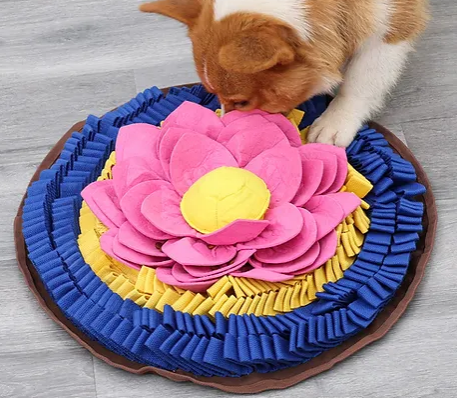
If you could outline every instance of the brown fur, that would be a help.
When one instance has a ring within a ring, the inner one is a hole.
[[[385,41],[393,44],[405,40],[415,40],[425,28],[429,19],[428,0],[393,0],[393,7],[395,11],[392,16],[390,29],[385,39]]]
[[[298,36],[295,31],[281,21],[271,17],[248,13],[233,14],[220,21],[214,21],[212,1],[198,0],[161,0],[141,5],[141,11],[163,14],[187,24],[192,42],[197,70],[207,89],[216,93],[228,110],[235,108],[243,110],[258,108],[271,112],[285,112],[316,94],[330,89],[342,80],[341,72],[345,63],[354,53],[360,44],[375,32],[375,0],[321,0],[308,2],[307,17],[312,28],[312,39],[304,43]],[[427,0],[391,0],[393,4],[388,32],[384,40],[389,43],[415,39],[425,27],[428,15]],[[211,84],[206,79],[203,67],[206,61],[207,75]]]

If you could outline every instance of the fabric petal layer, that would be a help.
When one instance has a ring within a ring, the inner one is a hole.
[[[223,146],[217,142],[205,136],[198,134],[184,134],[179,140],[175,147],[171,156],[170,165],[170,174],[173,185],[177,192],[182,195],[201,177],[213,170],[223,166],[232,167],[237,167],[238,165],[231,153]]]
[[[158,159],[158,145],[162,132],[163,131],[155,126],[143,123],[134,124],[122,127],[119,131],[116,143],[116,161],[119,163],[132,158],[140,158],[147,162],[152,159]]]
[[[188,237],[180,239],[167,241],[162,248],[163,252],[175,261],[183,265],[198,266],[216,266],[221,265],[230,261],[236,256],[237,251],[234,246],[209,246],[203,241],[193,238]]]
[[[256,259],[262,262],[273,264],[282,264],[293,260],[305,254],[317,240],[317,224],[312,214],[305,209],[299,209],[303,220],[303,225],[299,234],[294,238],[287,242],[280,245],[269,248],[258,250],[255,255]]]
[[[224,227],[210,234],[198,234],[197,236],[208,244],[215,245],[234,245],[238,243],[248,242],[254,239],[261,234],[270,223],[266,220],[247,220],[239,219],[241,220],[236,220]]]
[[[157,190],[145,198],[141,206],[141,214],[146,219],[156,228],[165,233],[175,237],[190,237],[196,235],[196,231],[191,228],[183,218],[180,208],[180,197],[175,191],[165,188],[163,189]]]
[[[291,204],[288,203],[281,206],[268,210],[264,218],[270,223],[258,237],[249,242],[239,244],[238,247],[248,249],[263,249],[280,245],[296,237],[302,229],[303,225],[303,219],[298,208]]]
[[[277,146],[286,147],[290,145],[287,138],[281,130],[274,124],[268,121],[259,115],[254,115],[251,117],[238,119],[224,128],[218,138],[218,142],[223,142],[226,147],[233,155],[237,161],[240,167],[244,167],[253,159],[266,150]]]
[[[103,224],[110,228],[119,228],[126,220],[125,216],[120,208],[119,202],[115,193],[113,182],[112,180],[104,180],[95,182],[86,187],[81,193],[81,195],[91,209],[97,216],[101,220]]]
[[[290,202],[296,194],[299,188],[302,178],[302,169],[300,155],[296,148],[278,146],[264,151],[251,161],[245,168],[252,172],[265,181],[271,194],[271,200],[270,202],[272,206],[278,206]]]
[[[154,226],[141,212],[141,208],[144,201],[150,194],[163,188],[165,189],[171,187],[170,184],[162,181],[145,181],[131,188],[124,196],[121,201],[121,208],[128,221],[142,234],[153,239],[160,240],[168,239],[174,237],[170,235]]]
[[[158,257],[168,257],[160,248],[164,242],[154,239],[152,239],[142,234],[136,229],[127,221],[119,227],[118,235],[119,241],[121,244],[146,255]]]

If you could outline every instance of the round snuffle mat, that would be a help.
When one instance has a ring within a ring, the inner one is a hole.
[[[206,110],[217,111],[218,105],[215,98],[197,86],[172,89],[166,94],[154,88],[138,95],[135,99],[99,119],[91,116],[85,122],[75,125],[54,147],[37,170],[15,221],[16,244],[19,264],[29,286],[49,315],[95,355],[114,366],[136,373],[152,372],[179,381],[191,381],[233,392],[254,392],[287,387],[323,371],[385,334],[405,311],[421,279],[433,245],[437,218],[433,196],[426,176],[411,152],[391,133],[375,124],[362,130],[344,155],[348,164],[338,188],[334,179],[320,193],[316,187],[301,204],[294,198],[286,201],[315,215],[309,203],[315,196],[351,194],[359,200],[330,227],[331,231],[313,243],[326,252],[335,244],[334,253],[309,262],[311,249],[292,262],[266,256],[274,243],[269,239],[267,247],[239,249],[237,253],[255,250],[257,254],[238,270],[209,262],[211,269],[196,269],[179,257],[185,250],[173,250],[172,243],[207,238],[212,234],[183,236],[169,234],[158,239],[157,251],[164,246],[163,255],[146,258],[137,255],[139,248],[122,233],[116,235],[116,214],[96,210],[98,197],[80,193],[97,181],[108,186],[113,180],[113,171],[124,159],[117,154],[124,150],[117,140],[121,126],[137,123],[166,127],[166,120],[189,127],[178,117],[183,102],[197,103]],[[299,138],[306,143],[306,127],[325,110],[328,100],[320,97],[303,104],[285,120],[273,122],[303,152]],[[120,238],[136,250],[120,251],[108,243]],[[271,189],[270,202],[283,200]],[[272,184],[255,166],[252,172]],[[201,225],[212,225],[210,220],[195,219]],[[249,169],[238,157],[236,167]],[[241,123],[232,117],[224,126]],[[139,178],[132,189],[145,182]],[[207,245],[212,249],[219,244],[215,241]],[[342,169],[333,169],[335,176]],[[150,260],[151,266],[141,264]]]

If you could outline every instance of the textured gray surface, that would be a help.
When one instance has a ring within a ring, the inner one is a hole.
[[[21,197],[34,170],[51,147],[70,126],[90,113],[100,114],[127,100],[139,90],[151,85],[165,86],[195,81],[190,47],[183,28],[173,21],[136,12],[137,0],[74,0],[70,2],[18,0],[0,0],[0,201],[2,208],[0,217],[0,397],[97,397],[158,396],[214,397],[228,394],[188,384],[178,384],[153,376],[134,376],[112,368],[93,358],[45,315],[26,288],[15,262],[12,234],[12,221]],[[457,207],[457,71],[457,3],[453,0],[434,0],[434,21],[412,57],[410,66],[379,120],[406,140],[425,168],[432,182],[437,200],[440,218],[436,248],[425,279],[407,313],[387,336],[330,371],[283,392],[270,392],[261,395],[269,397],[359,398],[378,397],[426,397],[453,398],[457,396],[457,381],[455,377],[457,328],[457,286],[455,282]]]

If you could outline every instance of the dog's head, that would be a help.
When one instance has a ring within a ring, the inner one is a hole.
[[[151,3],[143,4],[139,10],[165,15],[186,24],[189,30],[189,36],[193,44],[194,57],[198,73],[204,86],[208,91],[216,94],[227,110],[237,109],[242,110],[260,109],[273,113],[286,112],[316,94],[328,91],[341,79],[338,69],[324,60],[315,44],[304,40],[294,28],[279,18],[255,12],[231,12],[221,18],[218,14],[218,2],[227,0],[162,0]]]

